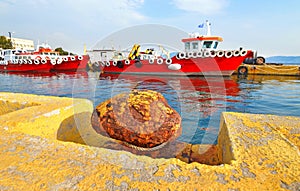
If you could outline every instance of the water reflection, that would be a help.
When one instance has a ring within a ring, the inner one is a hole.
[[[91,100],[95,106],[115,95],[134,89],[151,89],[162,93],[168,101],[169,104],[181,114],[182,118],[183,133],[179,139],[181,141],[195,144],[204,143],[212,144],[216,143],[220,122],[220,116],[222,112],[227,111],[283,115],[300,116],[300,76],[266,76],[250,75],[246,78],[237,78],[237,76],[233,76],[229,78],[211,77],[173,77],[151,76],[112,75],[102,74],[95,72],[82,72],[36,73],[0,73],[0,78],[1,82],[0,91],[15,92],[45,95],[61,96],[83,98]]]

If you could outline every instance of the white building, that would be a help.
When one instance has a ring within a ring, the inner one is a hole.
[[[14,48],[18,49],[29,50],[34,50],[34,41],[32,40],[17,38],[11,38],[12,44]],[[8,39],[10,39],[9,37],[5,37]]]

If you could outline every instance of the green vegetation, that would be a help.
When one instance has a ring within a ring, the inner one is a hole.
[[[56,48],[55,51],[59,52],[60,55],[70,55],[68,54],[73,55],[75,54],[71,53],[70,53],[64,50],[60,47],[58,48]]]
[[[8,39],[4,36],[0,36],[0,48],[5,49],[12,49],[13,47],[10,39]]]

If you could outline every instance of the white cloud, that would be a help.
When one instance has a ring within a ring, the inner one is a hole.
[[[27,38],[44,41],[48,40],[50,44],[54,47],[62,45],[67,48],[79,50],[82,50],[82,43],[92,44],[95,39],[117,29],[139,24],[144,23],[148,18],[140,11],[142,6],[144,5],[144,0],[63,0],[29,0],[25,1],[11,0],[0,0],[0,16],[7,19],[0,20],[1,26],[0,33],[7,34],[7,31],[15,31],[15,37]]]
[[[173,4],[179,9],[183,9],[182,10],[194,12],[206,15],[212,15],[218,13],[228,5],[228,0],[173,0]]]

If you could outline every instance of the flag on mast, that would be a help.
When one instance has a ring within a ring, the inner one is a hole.
[[[204,27],[204,23],[201,24],[197,26],[200,28],[203,28]]]

